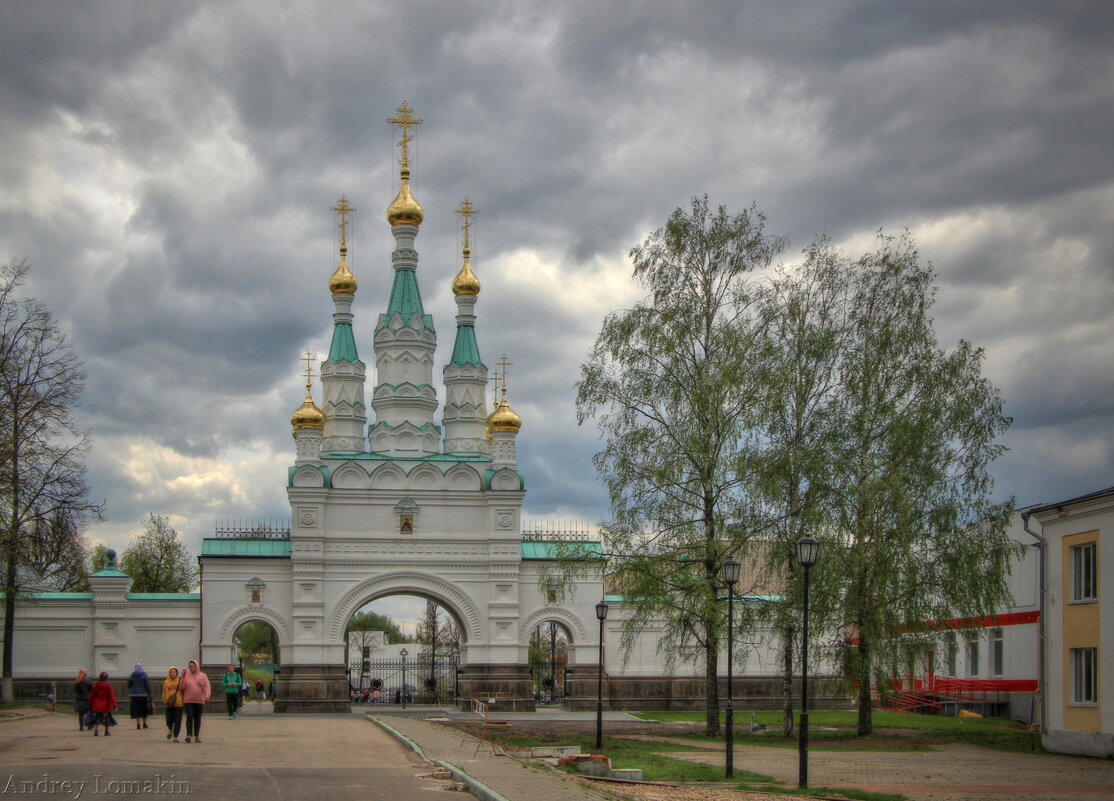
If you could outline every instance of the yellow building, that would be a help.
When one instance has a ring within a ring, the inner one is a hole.
[[[1094,493],[1029,509],[1030,520],[1039,523],[1045,550],[1045,653],[1044,746],[1051,751],[1114,758],[1114,592],[1100,589],[1114,577],[1114,486]]]

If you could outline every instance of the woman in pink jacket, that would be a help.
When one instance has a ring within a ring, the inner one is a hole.
[[[200,671],[198,662],[191,659],[181,681],[187,732],[185,743],[193,741],[200,743],[200,731],[201,719],[205,702],[210,698],[210,684],[207,676],[204,672]]]

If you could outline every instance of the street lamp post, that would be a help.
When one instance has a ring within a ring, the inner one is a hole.
[[[596,745],[596,751],[602,750],[602,712],[603,708],[602,699],[604,664],[604,624],[609,608],[607,603],[602,599],[595,607],[597,617],[599,621],[599,664],[597,698]]]
[[[400,650],[400,654],[402,661],[402,665],[401,669],[402,673],[402,684],[400,696],[401,707],[404,711],[406,707],[407,686],[406,683],[406,658],[408,654],[408,650],[404,648]]]
[[[727,696],[725,746],[725,775],[729,778],[733,777],[733,688],[732,684],[733,662],[733,595],[734,587],[739,580],[741,565],[737,560],[730,558],[722,566],[722,577],[728,588],[728,638],[727,661]]]
[[[808,737],[809,733],[808,712],[808,642],[809,632],[808,625],[810,568],[816,561],[819,542],[815,538],[803,537],[796,542],[797,561],[804,569],[803,585],[802,636],[802,666],[801,705],[799,735],[799,787],[804,788],[808,786]]]

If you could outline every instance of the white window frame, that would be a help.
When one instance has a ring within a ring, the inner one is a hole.
[[[980,648],[980,638],[978,634],[969,634],[966,639],[965,658],[968,677],[977,678],[979,674]]]
[[[1070,559],[1071,603],[1097,601],[1098,586],[1097,563],[1097,544],[1095,540],[1070,547]]]
[[[997,627],[991,630],[990,653],[990,675],[995,676],[1002,676],[1004,673],[1004,637],[1003,628]]]
[[[1071,705],[1088,706],[1095,706],[1098,702],[1098,683],[1097,648],[1074,648],[1069,650],[1071,657],[1070,661],[1071,673],[1070,681],[1071,687]]]

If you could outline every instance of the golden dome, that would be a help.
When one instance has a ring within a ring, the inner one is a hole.
[[[464,261],[461,269],[453,280],[451,286],[454,295],[478,295],[481,288],[480,282],[478,278],[471,269],[468,258],[470,253],[469,249],[465,249],[464,254]]]
[[[506,389],[504,388],[502,393],[502,397],[498,407],[489,418],[490,425],[493,431],[516,431],[520,430],[522,422],[520,417],[511,408],[507,402],[506,397]]]
[[[424,218],[424,212],[421,206],[412,195],[409,184],[410,169],[403,168],[401,172],[401,186],[395,198],[388,207],[386,216],[390,225],[408,225],[419,226]]]
[[[322,429],[325,423],[326,417],[323,411],[316,406],[308,389],[304,403],[291,415],[291,423],[296,432],[301,429],[308,428],[315,428]]]
[[[340,251],[341,255],[338,267],[329,280],[329,288],[332,294],[355,294],[358,284],[357,280],[353,273],[349,270],[346,259],[347,248],[342,246]]]

